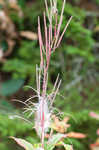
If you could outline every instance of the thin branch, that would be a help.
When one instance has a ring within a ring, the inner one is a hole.
[[[65,4],[65,0],[64,0],[61,13],[60,20],[58,26],[56,38],[54,46],[54,52],[55,50],[55,49],[58,39],[60,32],[61,25],[63,20],[63,15]]]
[[[33,88],[33,87],[26,85],[27,86],[23,86],[29,88],[36,92],[38,95],[38,91]]]
[[[55,99],[57,94],[62,81],[61,79],[60,81],[54,94],[54,96],[51,102],[51,103],[50,107],[51,105],[52,107],[54,100]]]
[[[38,31],[39,43],[40,49],[41,61],[41,67],[43,67],[43,58],[42,47],[43,45],[41,32],[40,22],[40,18],[38,16]]]
[[[66,32],[66,30],[70,23],[73,17],[74,16],[71,16],[64,29],[60,37],[56,47],[59,47],[61,41],[65,32]]]
[[[46,20],[45,11],[44,13],[44,25],[45,31],[44,29],[45,33],[45,37],[46,47],[46,58],[48,54],[47,50],[48,48],[48,38],[47,29]]]
[[[25,103],[26,103],[32,99],[36,98],[37,97],[39,96],[35,95],[31,97],[26,100]]]
[[[50,17],[48,7],[47,0],[45,0],[46,11],[48,16],[48,17],[50,23]]]

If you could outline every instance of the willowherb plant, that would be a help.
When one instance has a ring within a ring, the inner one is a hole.
[[[47,26],[45,11],[43,15],[44,19],[44,31],[45,37],[43,40],[42,36],[40,24],[40,19],[38,16],[38,34],[40,50],[40,59],[41,57],[40,67],[36,66],[36,78],[37,90],[33,89],[36,93],[36,95],[32,97],[25,101],[25,105],[27,106],[25,112],[30,111],[30,116],[31,116],[33,112],[35,115],[35,121],[34,119],[35,124],[35,128],[37,133],[41,140],[41,147],[40,145],[38,149],[52,149],[55,145],[64,135],[62,134],[54,135],[53,139],[51,133],[50,136],[51,137],[48,141],[49,145],[50,146],[45,148],[45,144],[44,139],[46,134],[50,128],[51,126],[51,118],[53,113],[53,109],[52,106],[57,94],[61,84],[61,80],[59,78],[59,74],[57,77],[51,93],[49,94],[47,94],[48,81],[48,71],[50,63],[51,56],[59,46],[63,37],[64,34],[72,18],[71,16],[65,27],[62,33],[60,33],[61,25],[62,25],[63,15],[65,4],[65,0],[63,1],[63,5],[62,8],[59,23],[58,21],[58,17],[57,0],[50,0],[50,10],[48,9],[48,5],[47,0],[45,0],[45,3],[47,15],[49,21],[49,25]],[[37,97],[38,98],[38,102],[36,104],[31,102],[30,99],[35,98],[33,97]],[[14,138],[21,146],[24,145],[24,141]],[[23,146],[26,150],[32,150],[31,148],[29,149],[27,147]],[[54,27],[53,25],[53,19],[55,23]],[[43,82],[41,82],[42,80],[43,77]],[[72,150],[72,147],[69,148]],[[32,104],[32,106],[29,105]],[[54,140],[54,144],[53,142]]]

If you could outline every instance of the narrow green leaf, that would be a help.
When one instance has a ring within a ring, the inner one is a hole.
[[[22,86],[24,84],[24,80],[22,79],[13,79],[6,81],[1,84],[0,94],[4,96],[9,96],[13,94],[19,90]]]
[[[26,150],[33,150],[33,148],[32,144],[24,140],[19,138],[11,137],[13,139],[17,142],[17,144],[24,148]]]
[[[65,145],[65,149],[68,150],[73,150],[72,145],[66,144]]]
[[[57,144],[62,145],[63,145],[65,149],[66,150],[73,150],[73,149],[72,145],[66,144],[62,141]]]
[[[49,140],[46,146],[46,149],[49,150],[53,150],[53,149],[56,145],[61,139],[62,138],[64,137],[64,134],[58,134],[60,133],[57,134],[52,136]]]

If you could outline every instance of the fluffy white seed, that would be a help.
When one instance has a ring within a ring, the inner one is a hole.
[[[46,98],[44,101],[42,98],[42,96],[39,101],[40,102],[35,105],[36,109],[35,116],[35,128],[37,132],[37,133],[41,138],[42,130],[42,122],[43,124],[44,132],[45,134],[48,130],[50,126],[50,124],[51,118],[50,120],[51,114],[49,110],[48,105]]]

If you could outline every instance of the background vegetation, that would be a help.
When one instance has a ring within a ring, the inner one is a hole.
[[[89,112],[92,111],[99,113],[99,0],[68,0],[65,8],[63,22],[61,30],[63,29],[70,16],[72,15],[74,16],[66,32],[61,45],[57,50],[57,52],[53,55],[50,67],[49,74],[49,91],[50,91],[56,78],[59,72],[62,79],[62,84],[60,90],[60,94],[64,96],[64,97],[57,96],[55,103],[55,107],[57,107],[65,113],[70,115],[70,121],[71,126],[69,130],[74,131],[85,133],[87,136],[87,138],[79,140],[73,139],[68,140],[69,143],[72,142],[75,150],[90,150],[89,145],[95,142],[97,138],[96,130],[98,129],[99,125],[99,120],[94,119],[89,116]],[[8,139],[9,136],[25,137],[29,141],[34,143],[40,139],[35,138],[36,136],[35,131],[31,129],[31,125],[21,120],[13,118],[14,115],[20,114],[20,108],[23,108],[23,104],[18,103],[10,101],[13,99],[19,99],[23,101],[29,97],[34,94],[31,90],[24,89],[23,86],[26,85],[30,85],[36,88],[35,75],[35,65],[40,63],[39,45],[37,35],[37,19],[39,15],[42,19],[44,9],[45,11],[44,0],[21,0],[23,1],[0,0],[0,149],[5,150],[18,149],[14,142]],[[61,11],[62,1],[58,0],[59,15]],[[43,20],[42,22],[41,21],[43,32]]]

